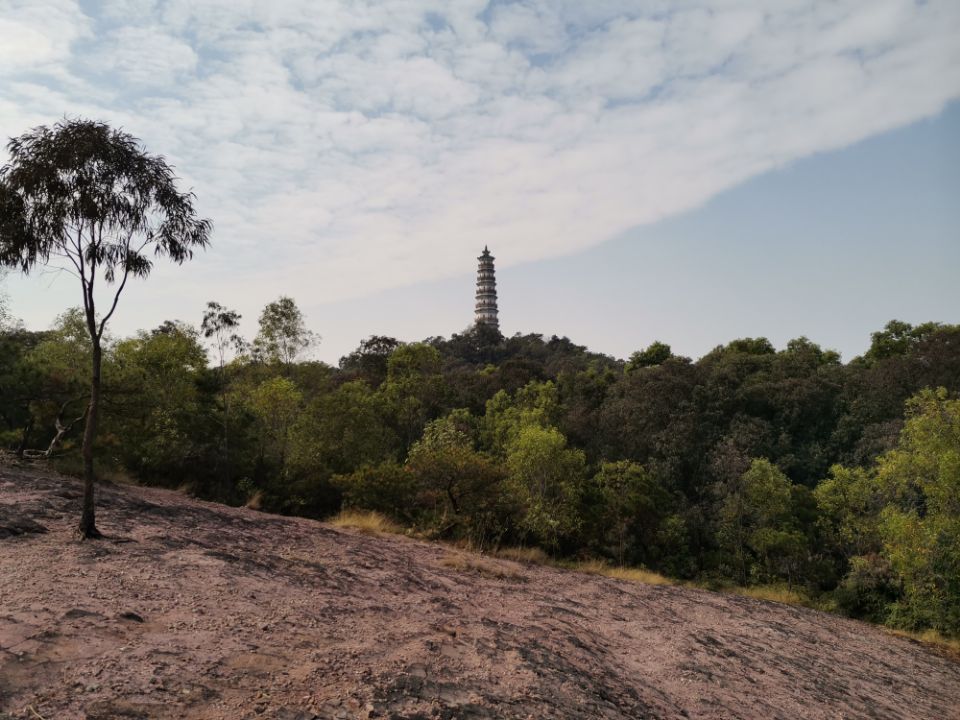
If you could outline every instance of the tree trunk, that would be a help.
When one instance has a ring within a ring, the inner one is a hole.
[[[102,350],[98,338],[93,338],[91,391],[83,438],[82,449],[84,472],[84,482],[82,508],[79,531],[82,538],[91,539],[102,537],[95,524],[95,511],[94,498],[95,482],[93,448],[97,430],[100,397],[101,381]]]
[[[229,436],[229,400],[224,386],[222,394],[223,416],[224,463],[224,471],[221,490],[219,500],[224,501],[230,497],[231,483],[230,455]],[[221,383],[223,383],[223,377],[221,373]]]
[[[21,440],[16,450],[16,454],[17,458],[22,460],[24,457],[29,434],[32,430],[34,423],[34,419],[31,415],[28,419],[23,429],[22,428]]]

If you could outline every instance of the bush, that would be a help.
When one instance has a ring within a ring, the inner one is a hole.
[[[343,506],[348,509],[362,509],[380,512],[397,521],[411,526],[414,522],[414,508],[410,500],[417,495],[417,479],[408,469],[395,463],[388,462],[373,466],[365,466],[354,472],[346,475],[337,475],[332,478],[332,484],[343,493]]]
[[[851,558],[849,571],[834,592],[834,598],[839,610],[850,616],[869,620],[878,623],[886,622],[890,613],[891,605],[900,598],[899,584],[888,560],[877,554]]]

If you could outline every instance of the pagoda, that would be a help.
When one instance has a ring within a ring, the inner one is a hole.
[[[478,325],[483,324],[499,330],[496,284],[494,265],[494,258],[486,246],[483,252],[478,258],[479,263],[478,267],[475,312],[475,321]]]

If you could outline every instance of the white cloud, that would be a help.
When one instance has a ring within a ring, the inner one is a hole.
[[[151,150],[169,156],[216,224],[214,248],[199,262],[212,286],[183,285],[179,297],[198,305],[214,290],[225,303],[237,294],[256,307],[284,291],[308,305],[471,270],[476,249],[488,243],[506,265],[587,248],[631,227],[686,210],[752,175],[812,153],[829,150],[933,114],[960,94],[960,5],[953,0],[783,1],[763,14],[749,1],[485,3],[477,0],[443,3],[412,0],[315,4],[307,0],[127,2],[112,0],[91,17],[72,2],[0,2],[0,134],[8,136],[67,114],[101,117],[140,135]],[[177,289],[176,273],[164,281]]]
[[[0,78],[18,72],[36,73],[48,70],[51,64],[69,61],[71,44],[88,33],[88,20],[72,0],[53,0],[42,4],[28,0],[0,0]]]
[[[122,27],[110,33],[100,42],[97,53],[81,57],[88,71],[95,76],[102,74],[115,74],[121,82],[121,88],[138,93],[148,90],[164,93],[177,90],[170,87],[186,74],[194,70],[197,63],[197,55],[188,43],[150,27]]]

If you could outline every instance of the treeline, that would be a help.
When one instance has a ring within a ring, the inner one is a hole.
[[[294,302],[285,297],[263,310],[258,336],[250,343],[235,334],[239,315],[211,302],[199,328],[178,322],[105,343],[103,410],[97,456],[102,467],[118,467],[147,483],[187,487],[200,496],[232,503],[253,503],[266,510],[322,518],[348,507],[376,510],[427,536],[468,541],[478,547],[533,545],[560,557],[599,558],[717,585],[784,583],[854,616],[906,628],[960,631],[960,326],[892,322],[874,335],[868,352],[844,365],[837,354],[801,337],[777,352],[765,338],[736,339],[693,362],[658,342],[622,361],[591,352],[565,338],[522,335],[506,338],[482,325],[455,336],[408,343],[372,336],[334,367],[301,358],[313,340]],[[36,333],[8,327],[0,336],[0,439],[9,450],[70,458],[77,444],[85,402],[90,346],[81,314],[71,310],[50,331]]]

